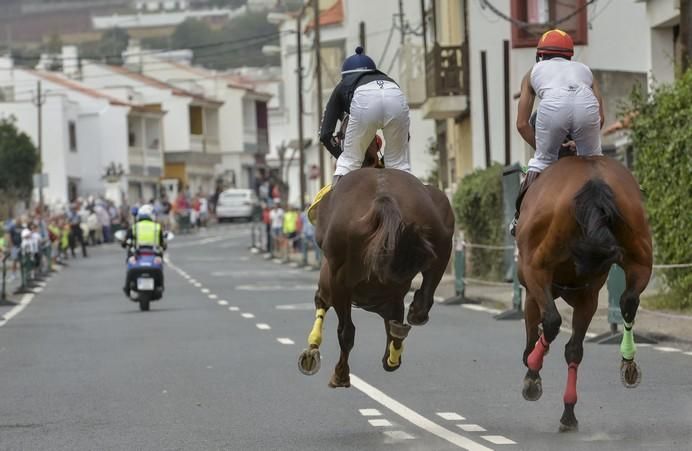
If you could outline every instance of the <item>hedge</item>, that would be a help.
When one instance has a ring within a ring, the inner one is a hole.
[[[634,149],[634,170],[643,190],[654,241],[655,262],[665,264],[692,263],[692,68],[672,84],[659,86],[650,96],[638,89],[633,92],[628,110],[637,112],[633,116],[631,127],[631,137]],[[662,277],[679,309],[692,308],[692,267],[654,271],[655,275]]]

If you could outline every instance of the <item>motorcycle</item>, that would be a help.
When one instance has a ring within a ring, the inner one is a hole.
[[[126,276],[129,286],[129,299],[134,302],[137,302],[141,311],[149,311],[151,302],[161,299],[164,291],[164,276],[163,272],[164,266],[163,253],[162,249],[147,246],[136,249],[130,248],[128,252]],[[115,233],[116,238],[121,242],[125,241],[126,232],[123,230]],[[165,240],[169,241],[173,239],[173,234],[169,232],[164,232]]]

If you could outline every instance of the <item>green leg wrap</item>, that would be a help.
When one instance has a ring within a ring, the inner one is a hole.
[[[623,359],[628,360],[633,360],[636,352],[636,346],[634,341],[632,327],[634,323],[625,323],[624,328],[623,335],[620,347],[620,351]]]

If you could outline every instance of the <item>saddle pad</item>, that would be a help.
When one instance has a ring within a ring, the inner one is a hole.
[[[310,206],[307,211],[308,218],[310,222],[314,225],[316,222],[316,216],[317,212],[316,207],[318,204],[327,193],[331,191],[332,185],[328,184],[321,189],[316,195],[315,198]]]

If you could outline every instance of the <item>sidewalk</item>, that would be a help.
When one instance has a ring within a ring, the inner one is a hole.
[[[635,331],[658,341],[673,342],[692,344],[692,315],[672,314],[645,309],[640,305],[636,315]],[[503,311],[511,308],[512,294],[511,287],[484,286],[473,284],[467,284],[465,291],[466,298]],[[593,318],[589,331],[598,334],[609,332],[608,315],[608,298],[607,291],[604,285],[599,294],[599,307]],[[447,299],[455,295],[454,277],[446,274],[435,292],[438,298]],[[563,326],[570,327],[573,309],[562,300],[558,298],[557,305],[563,319]],[[422,279],[418,276],[414,281],[413,287],[418,288]],[[653,290],[645,290],[644,297],[653,294]],[[525,299],[525,291],[522,287],[524,299]]]

